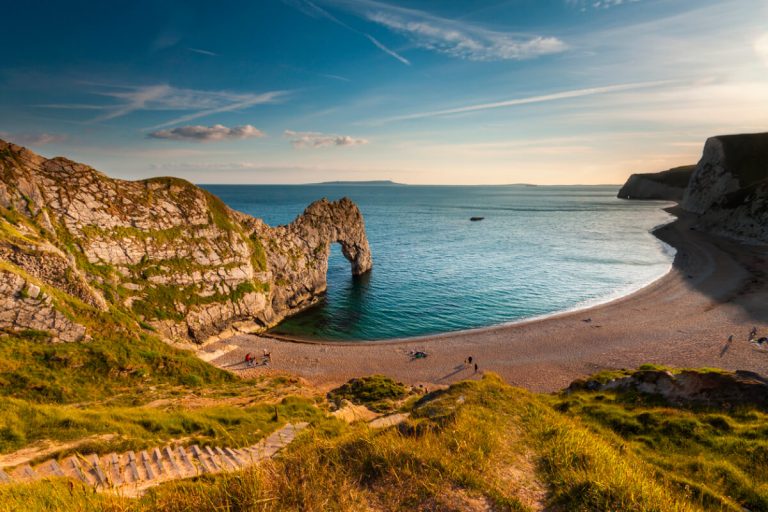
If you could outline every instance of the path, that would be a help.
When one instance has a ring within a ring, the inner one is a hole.
[[[18,467],[9,473],[0,470],[0,484],[33,481],[56,477],[70,478],[81,482],[99,491],[111,491],[129,497],[140,495],[147,489],[167,481],[237,470],[252,466],[267,458],[272,457],[283,448],[292,442],[298,433],[307,427],[307,423],[286,424],[253,446],[237,449],[194,445],[189,448],[167,446],[139,452],[130,451],[120,454],[113,453],[100,457],[96,454],[71,456],[61,462],[51,459],[33,467],[27,464]]]

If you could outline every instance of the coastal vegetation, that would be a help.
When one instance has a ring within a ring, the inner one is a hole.
[[[115,438],[94,438],[88,449],[103,450],[145,447],[175,438],[245,444],[292,418],[310,422],[310,427],[274,459],[248,470],[162,484],[136,499],[101,493],[76,485],[73,491],[63,480],[0,487],[0,510],[13,510],[23,504],[30,509],[150,511],[279,510],[479,510],[618,510],[635,511],[768,510],[768,486],[761,480],[768,468],[768,413],[748,405],[728,410],[672,405],[660,398],[631,392],[580,391],[543,396],[510,386],[491,373],[478,380],[463,381],[408,402],[409,419],[398,425],[377,431],[363,422],[347,424],[327,415],[328,404],[313,390],[273,382],[249,383],[261,389],[248,404],[207,406],[188,410],[178,407],[93,405],[88,407],[37,405],[10,400],[3,407],[20,424],[16,441],[5,435],[0,451],[7,452],[42,437],[70,439],[86,433],[114,432]],[[225,385],[207,395],[221,402],[232,389]],[[377,377],[361,382],[378,389],[387,379]],[[277,398],[285,393],[304,393],[307,398]],[[62,437],[60,427],[67,426],[67,436]],[[359,382],[344,389],[360,389]]]

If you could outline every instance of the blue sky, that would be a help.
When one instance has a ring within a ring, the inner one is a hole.
[[[407,183],[464,184],[542,183],[621,183],[630,172],[659,170],[697,160],[707,135],[768,130],[768,3],[764,0],[600,0],[420,1],[394,3],[365,0],[276,0],[209,2],[189,1],[57,2],[2,2],[3,24],[0,43],[6,50],[0,65],[0,137],[23,144],[47,156],[64,155],[90,164],[114,176],[133,179],[172,174],[200,183],[301,183],[334,180],[391,179]]]

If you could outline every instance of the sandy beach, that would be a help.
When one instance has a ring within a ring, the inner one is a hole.
[[[240,335],[205,346],[212,363],[245,376],[262,372],[288,372],[326,389],[355,377],[380,373],[414,385],[420,384],[430,388],[477,376],[484,371],[495,371],[512,384],[536,391],[557,391],[577,378],[605,369],[633,368],[647,362],[680,367],[713,367],[768,372],[768,351],[747,342],[748,332],[754,325],[762,336],[768,335],[768,252],[765,247],[744,244],[692,230],[692,218],[675,208],[669,211],[680,217],[676,221],[657,230],[655,235],[678,250],[671,272],[650,285],[630,295],[591,308],[513,324],[411,339],[376,342],[345,343],[286,340],[264,336]],[[273,355],[270,368],[247,368],[243,361],[246,353],[260,354],[266,349]],[[462,363],[469,355],[477,361],[480,373]],[[409,354],[413,350],[425,351],[429,357],[412,360]]]

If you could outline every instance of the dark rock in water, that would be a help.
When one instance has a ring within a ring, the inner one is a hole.
[[[746,371],[724,372],[687,370],[677,373],[661,370],[639,370],[630,375],[603,382],[593,379],[580,379],[574,382],[567,388],[567,392],[582,391],[631,391],[643,394],[660,396],[673,404],[683,405],[688,404],[693,405],[729,408],[740,405],[752,405],[768,410],[768,379],[758,374]]]
[[[480,221],[484,219],[484,217],[472,217],[471,216],[470,221]]]

